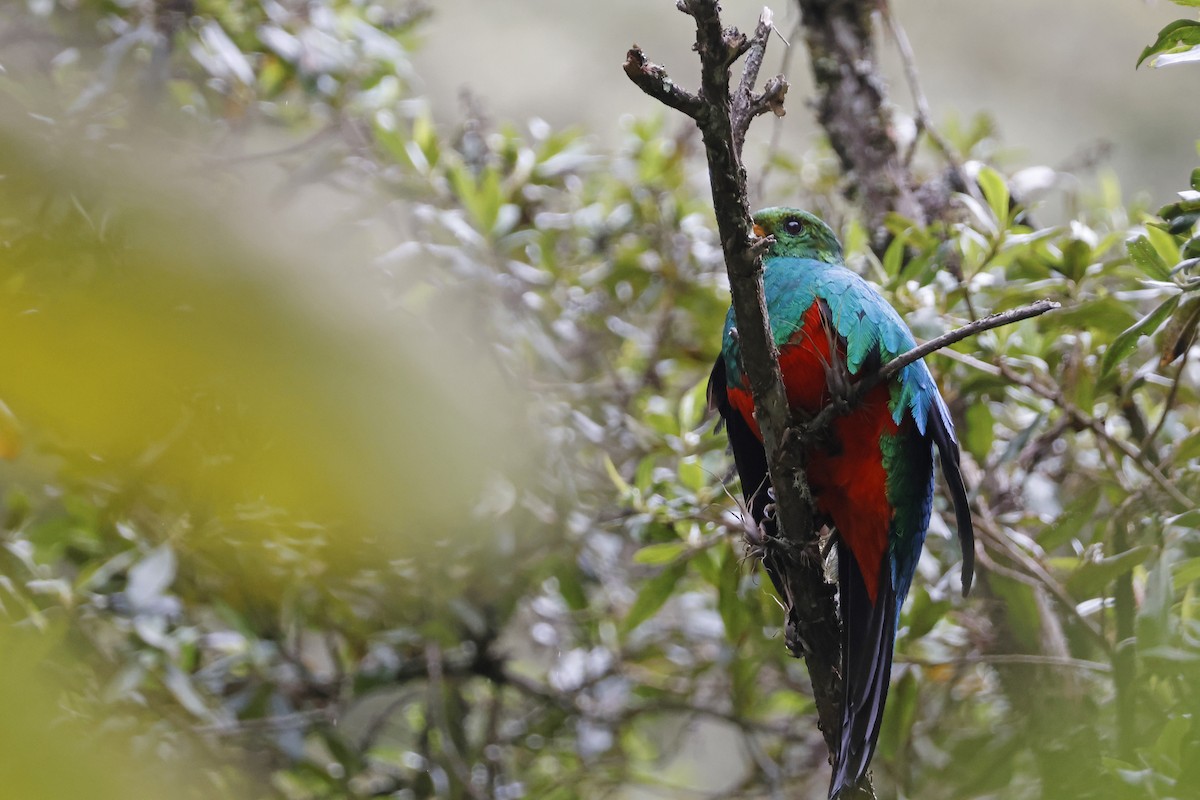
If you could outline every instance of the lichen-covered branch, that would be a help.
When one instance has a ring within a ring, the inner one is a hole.
[[[861,204],[872,241],[877,249],[887,240],[883,222],[888,212],[897,212],[924,225],[928,220],[893,134],[892,117],[879,67],[872,34],[871,15],[877,7],[875,0],[798,0],[817,93],[816,104],[817,116],[848,177],[850,194]]]

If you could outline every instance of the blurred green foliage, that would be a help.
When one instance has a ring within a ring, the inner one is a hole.
[[[1194,62],[1200,61],[1200,20],[1180,19],[1168,24],[1161,29],[1155,41],[1144,48],[1137,61],[1137,67],[1148,60],[1150,65],[1157,68],[1174,64]],[[1171,0],[1177,5],[1185,7],[1198,7],[1200,3],[1195,0]]]
[[[707,414],[704,391],[728,298],[695,135],[657,121],[630,121],[620,148],[603,152],[581,132],[492,123],[471,99],[456,130],[439,129],[413,86],[407,60],[424,10],[362,3],[39,3],[8,16],[4,32],[29,34],[5,66],[0,173],[0,484],[4,488],[0,586],[3,784],[20,797],[720,797],[816,796],[827,778],[803,665],[785,654],[779,607],[746,555],[728,455]],[[830,153],[785,146],[773,155],[763,197],[813,207],[842,232],[852,266],[880,285],[922,339],[986,312],[1051,296],[1063,310],[966,341],[930,358],[962,435],[982,546],[979,592],[957,600],[955,547],[939,511],[902,624],[891,700],[874,772],[882,798],[1185,797],[1196,794],[1198,753],[1200,406],[1197,180],[1156,215],[1124,204],[1117,186],[1061,190],[1073,220],[1048,228],[994,155],[990,123],[979,119],[944,132],[973,168],[983,196],[961,196],[958,218],[927,228],[893,216],[893,245],[879,257],[842,199]]]

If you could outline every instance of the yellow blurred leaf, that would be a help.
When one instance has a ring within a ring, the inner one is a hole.
[[[172,513],[182,518],[189,548],[208,551],[209,560],[233,571],[239,559],[261,578],[251,543],[298,552],[297,561],[349,569],[441,554],[480,542],[471,511],[490,477],[501,473],[517,484],[523,461],[520,406],[503,387],[488,347],[470,348],[443,301],[439,316],[396,306],[374,282],[369,260],[336,242],[287,235],[280,220],[253,206],[236,209],[225,199],[134,182],[129,175],[169,174],[166,162],[156,171],[153,148],[139,155],[140,169],[65,169],[36,140],[0,130],[0,170],[7,186],[0,207],[7,247],[0,257],[0,393],[22,424],[27,450],[58,454],[74,474],[107,470],[105,481],[169,493]],[[0,415],[0,444],[10,453],[16,445]]]
[[[14,459],[20,454],[22,447],[22,436],[19,422],[3,400],[0,400],[0,459],[10,460]]]

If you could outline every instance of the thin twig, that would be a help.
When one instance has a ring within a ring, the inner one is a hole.
[[[441,648],[436,643],[430,642],[426,647],[426,664],[428,672],[428,706],[436,729],[440,732],[441,744],[447,765],[454,774],[466,793],[477,800],[486,800],[485,795],[472,778],[471,770],[457,744],[450,726],[450,721],[446,708],[446,697]]]
[[[1170,388],[1160,417],[1155,427],[1146,439],[1147,446],[1151,446],[1162,430],[1167,418],[1173,407],[1192,348],[1188,347],[1184,352],[1177,371]],[[1164,465],[1160,463],[1160,468]]]
[[[268,733],[295,730],[307,728],[314,722],[332,722],[336,716],[336,709],[331,706],[314,709],[287,713],[273,716],[241,720],[234,723],[222,722],[193,726],[192,731],[201,734],[214,734],[220,736],[232,736]]]
[[[976,520],[984,542],[991,545],[1021,567],[1035,582],[1028,585],[1045,589],[1060,605],[1069,614],[1076,620],[1083,630],[1087,631],[1095,643],[1107,654],[1111,654],[1112,646],[1099,628],[1080,613],[1075,601],[1060,582],[1052,576],[1037,559],[1023,550],[1001,531],[1000,526],[991,513],[990,507],[983,503],[980,508],[980,519]]]
[[[203,164],[208,167],[230,167],[251,162],[275,159],[300,153],[315,145],[339,131],[339,126],[335,121],[319,129],[309,136],[298,142],[280,148],[264,151],[234,155],[212,155],[204,159]]]
[[[780,143],[783,126],[782,115],[778,115],[773,123],[771,136],[767,148],[766,158],[758,180],[757,194],[761,199],[765,194],[767,182],[774,165],[774,159]],[[786,48],[780,63],[779,75],[785,77],[789,73],[792,54],[796,51],[790,46],[790,41],[798,37],[802,26],[802,20],[798,17],[786,40],[781,36]]]
[[[768,41],[773,30],[773,15],[769,8],[763,8],[755,33],[749,41],[742,77],[733,98],[732,121],[734,148],[740,154],[744,147],[745,137],[751,122],[754,118],[770,110],[779,118],[786,114],[783,103],[789,86],[781,74],[768,81],[761,94],[755,94],[754,89],[762,63]]]
[[[883,4],[882,11],[900,56],[906,79],[915,107],[918,130],[909,153],[905,158],[906,165],[910,164],[921,134],[923,131],[935,145],[963,185],[965,191],[978,201],[983,202],[983,198],[975,181],[970,179],[957,155],[949,143],[934,126],[930,106],[921,85],[916,66],[916,59],[905,30],[887,4]]]
[[[1131,460],[1175,502],[1179,514],[1194,507],[1194,502],[1188,498],[1164,476],[1157,466],[1146,458],[1144,454],[1125,441],[1112,436],[1105,428],[1102,422],[1082,411],[1066,399],[1058,389],[1043,385],[1038,381],[1013,370],[1003,359],[997,364],[1003,377],[1031,391],[1052,403],[1071,418],[1076,425],[1090,430],[1099,438]]]
[[[1109,664],[1067,657],[1032,654],[1012,653],[1014,654],[992,654],[970,655],[942,660],[925,659],[901,655],[897,655],[894,660],[897,663],[933,668],[962,665],[1019,665],[1050,666],[1106,673],[1110,673],[1113,669]]]
[[[1040,315],[1060,307],[1058,302],[1045,299],[1020,308],[992,314],[974,321],[924,343],[888,362],[881,367],[878,374],[880,381],[887,380],[908,365],[932,353],[978,333],[1011,324]]]

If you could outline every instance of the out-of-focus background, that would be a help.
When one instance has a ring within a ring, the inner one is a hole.
[[[829,768],[804,665],[783,647],[781,605],[747,553],[739,488],[705,393],[729,299],[702,154],[690,124],[640,94],[619,67],[633,41],[694,86],[691,22],[669,0],[499,3],[343,0],[32,0],[0,6],[0,796],[25,800],[171,798],[540,800],[823,797]],[[976,523],[979,571],[973,596],[962,600],[952,512],[939,493],[913,591],[903,609],[890,696],[873,768],[879,798],[1179,800],[1200,784],[1200,350],[1200,172],[1196,167],[1198,64],[1132,69],[1161,26],[1195,7],[1107,2],[912,2],[898,5],[936,121],[958,160],[973,161],[981,198],[956,197],[949,218],[926,225],[890,217],[891,243],[878,253],[807,106],[807,57],[790,2],[776,9],[791,65],[786,127],[764,117],[752,129],[747,161],[756,202],[794,200],[821,211],[844,240],[848,265],[873,281],[923,340],[987,312],[1052,297],[1061,310],[967,340],[927,358],[955,418]],[[901,139],[912,103],[887,36],[882,44]],[[1008,192],[1040,164],[1047,204],[1020,215]],[[936,183],[947,161],[922,139],[912,174]],[[759,7],[726,0],[725,21],[749,28]],[[766,71],[786,55],[774,39]]]
[[[996,121],[997,146],[1010,169],[1040,164],[1071,171],[1090,165],[1113,170],[1127,194],[1148,190],[1156,203],[1166,202],[1179,172],[1193,163],[1200,129],[1200,104],[1173,101],[1196,92],[1196,75],[1184,69],[1133,70],[1138,53],[1178,11],[1166,0],[965,0],[894,0],[888,4],[910,39],[922,85],[937,124],[954,117],[962,126],[983,111]],[[500,119],[544,118],[557,126],[578,124],[605,143],[618,141],[623,115],[662,114],[663,108],[622,79],[620,67],[626,49],[635,42],[685,86],[697,86],[698,68],[690,48],[694,39],[671,0],[614,0],[605,3],[547,0],[489,3],[466,0],[439,0],[415,63],[438,119],[452,121],[460,108],[456,99],[463,88],[479,94],[488,113]],[[812,113],[802,105],[811,94],[810,73],[795,3],[774,3],[775,25],[793,46],[787,77],[791,83],[782,147],[805,150],[819,133]],[[909,113],[913,107],[895,44],[884,31],[881,46],[893,102]],[[729,23],[751,31],[764,4],[755,0],[728,0],[721,5]],[[760,166],[772,126],[762,123],[752,128],[746,163]],[[777,38],[762,71],[778,72],[784,48]]]

